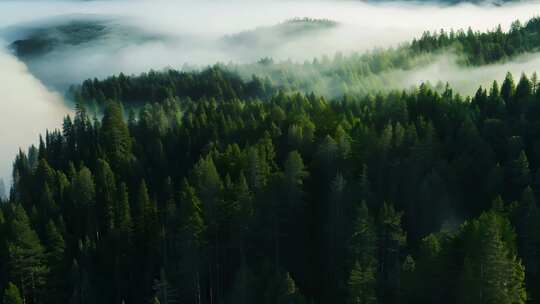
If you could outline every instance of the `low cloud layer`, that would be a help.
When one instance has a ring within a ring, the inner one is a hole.
[[[92,77],[101,77],[122,72],[129,74],[168,67],[181,68],[185,65],[207,65],[219,62],[252,62],[264,57],[272,57],[277,60],[288,60],[301,61],[338,52],[366,51],[378,47],[395,46],[419,36],[426,30],[459,29],[490,30],[501,24],[505,29],[516,19],[524,21],[540,13],[540,2],[521,2],[502,6],[462,4],[451,6],[396,2],[377,4],[354,1],[281,1],[277,0],[191,1],[121,1],[4,1],[0,2],[0,27],[14,28],[29,23],[36,23],[46,26],[46,21],[64,19],[68,16],[105,16],[132,30],[134,36],[151,34],[162,38],[143,41],[126,39],[109,40],[58,50],[39,59],[28,61],[31,71],[44,82],[57,88]],[[264,47],[231,45],[225,38],[247,30],[270,27],[296,17],[327,19],[337,22],[339,26],[321,31],[308,33],[286,40],[277,34],[278,42],[274,42],[271,31],[261,31],[268,42]]]
[[[24,64],[0,47],[0,173],[0,177],[9,184],[11,171],[12,161],[19,147],[25,149],[30,145],[37,142],[38,135],[48,129],[53,129],[61,126],[62,119],[70,110],[64,105],[60,95],[50,91],[37,79],[30,74]]]
[[[540,70],[540,53],[533,53],[520,56],[509,62],[488,65],[477,67],[464,67],[457,64],[455,55],[441,55],[431,64],[425,67],[418,68],[408,71],[395,71],[391,72],[396,78],[395,89],[411,87],[420,85],[421,83],[428,82],[434,85],[440,82],[447,83],[456,91],[465,96],[473,95],[479,87],[490,88],[494,80],[498,81],[500,85],[508,72],[512,73],[517,82],[521,74],[525,73],[529,78],[534,73]]]

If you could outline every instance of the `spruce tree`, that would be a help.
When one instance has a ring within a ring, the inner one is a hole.
[[[493,303],[512,304],[526,303],[527,298],[524,282],[525,278],[524,267],[511,251],[511,240],[504,240],[502,228],[504,220],[496,213],[491,211],[481,215],[479,219],[471,222],[466,225],[463,232],[466,242],[466,254],[458,297],[459,303],[471,303],[489,304]]]
[[[23,301],[33,303],[38,303],[40,298],[43,294],[48,269],[46,263],[45,251],[36,233],[32,228],[28,217],[22,206],[12,203],[11,208],[9,228],[10,232],[10,237],[7,245],[9,256],[8,264],[9,268],[9,276],[10,280],[19,284]]]
[[[10,282],[9,281],[6,288],[5,288],[3,296],[2,301],[3,304],[22,304],[24,303],[19,290],[16,285]]]
[[[376,283],[376,273],[374,265],[367,265],[362,267],[360,263],[356,262],[353,267],[350,274],[348,283],[349,287],[349,295],[347,303],[354,304],[372,304],[377,303],[377,299],[375,291]]]
[[[96,209],[99,233],[106,235],[114,226],[114,210],[117,192],[115,176],[106,160],[98,159],[95,174],[96,204]]]
[[[128,127],[123,117],[123,110],[121,104],[115,101],[109,101],[106,106],[102,122],[101,140],[103,148],[111,164],[114,164],[117,168],[121,168],[121,165],[124,164],[131,159],[131,151],[132,143]]]
[[[206,228],[203,219],[202,203],[198,198],[193,187],[190,186],[187,180],[183,180],[180,196],[180,208],[179,233],[176,245],[179,249],[180,256],[179,263],[176,268],[178,272],[179,280],[185,288],[182,289],[183,301],[195,303],[200,303],[202,295],[201,279],[202,275],[199,269],[201,261],[200,257],[204,239],[205,230]]]
[[[399,290],[401,265],[400,260],[400,253],[401,249],[406,243],[406,235],[401,226],[401,220],[403,213],[395,210],[393,206],[385,202],[379,212],[377,227],[378,235],[378,242],[379,288],[378,298],[382,300],[391,302],[397,299]]]

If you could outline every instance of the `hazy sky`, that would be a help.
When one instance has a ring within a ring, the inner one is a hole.
[[[45,59],[32,64],[31,69],[35,74],[31,75],[22,63],[1,48],[0,53],[0,177],[9,175],[13,156],[19,147],[37,142],[37,136],[46,129],[61,125],[61,118],[68,110],[62,103],[61,96],[47,89],[43,84],[74,82],[90,77],[103,77],[118,72],[137,73],[153,68],[180,67],[185,63],[204,65],[221,61],[250,62],[264,56],[271,56],[278,59],[302,60],[325,54],[331,55],[337,51],[361,51],[375,48],[392,46],[419,36],[424,30],[455,29],[471,27],[476,30],[492,29],[500,24],[506,29],[516,18],[524,21],[540,13],[540,2],[523,2],[501,6],[477,6],[469,4],[446,6],[395,2],[375,5],[357,1],[272,1],[260,0],[238,1],[207,0],[187,1],[43,1],[0,1],[0,30],[30,22],[76,14],[112,16],[124,25],[133,27],[141,32],[157,34],[167,38],[159,41],[135,42],[125,40],[70,49],[48,55]],[[229,48],[222,40],[223,36],[278,23],[295,17],[324,18],[339,22],[341,26],[318,35],[285,42],[267,50],[239,50]],[[451,59],[443,58],[431,65],[409,72],[395,72],[404,80],[397,85],[410,86],[424,80],[462,82],[473,85],[486,79],[501,78],[508,69],[516,72],[533,70],[540,65],[539,57],[530,55],[515,62],[476,69],[462,69],[454,65]],[[474,75],[474,81],[464,77]]]

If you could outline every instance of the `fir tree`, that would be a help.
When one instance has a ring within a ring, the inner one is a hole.
[[[19,290],[16,285],[12,284],[10,281],[4,291],[2,302],[5,304],[22,304],[24,303],[22,298],[21,297]]]

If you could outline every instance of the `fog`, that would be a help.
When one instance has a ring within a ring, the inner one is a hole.
[[[69,112],[69,108],[65,106],[60,95],[50,91],[37,79],[28,72],[26,66],[0,46],[0,173],[0,178],[9,184],[12,164],[15,155],[19,148],[26,149],[32,144],[37,142],[38,134],[44,133],[46,129],[53,129],[60,126],[64,116]]]
[[[5,38],[7,44],[26,37],[29,28],[46,28],[69,19],[105,19],[112,30],[94,40],[74,45],[58,45],[48,53],[19,61],[2,46],[0,53],[0,175],[7,179],[10,173],[13,157],[18,148],[37,142],[38,135],[48,128],[58,127],[69,108],[65,106],[60,93],[70,84],[92,77],[103,77],[121,72],[129,74],[168,67],[179,68],[196,65],[201,66],[222,62],[249,63],[264,57],[271,57],[277,60],[303,61],[327,54],[331,56],[336,52],[357,52],[400,45],[428,30],[473,28],[482,31],[492,29],[499,25],[506,29],[517,19],[524,21],[540,13],[540,2],[520,2],[503,6],[462,4],[453,6],[396,2],[377,4],[354,1],[271,1],[267,0],[199,1],[127,1],[0,1],[0,38]],[[502,79],[508,70],[518,73],[534,71],[540,65],[540,58],[535,55],[526,55],[512,62],[477,68],[462,68],[455,64],[453,55],[439,56],[431,64],[408,71],[392,71],[380,76],[389,88],[405,88],[427,80],[435,84],[438,80],[456,85],[462,92],[471,92],[480,84]],[[338,25],[284,36],[275,26],[296,17],[304,17],[333,20]],[[255,39],[234,39],[242,36],[247,31],[265,34]]]
[[[457,65],[455,56],[450,54],[440,56],[431,64],[424,67],[418,68],[408,71],[395,71],[390,74],[398,80],[394,86],[396,89],[417,86],[425,82],[429,82],[433,84],[440,82],[449,84],[454,90],[466,96],[473,95],[479,87],[490,88],[495,79],[501,85],[508,72],[512,73],[516,82],[519,80],[520,75],[524,73],[529,76],[540,70],[540,53],[532,53],[517,57],[510,62],[489,65],[477,67],[465,67]]]
[[[463,4],[454,6],[392,2],[384,4],[372,4],[356,1],[272,1],[265,0],[244,1],[201,1],[53,1],[22,2],[16,1],[0,2],[0,27],[9,29],[3,33],[13,40],[17,40],[17,28],[30,24],[46,27],[50,23],[72,16],[108,16],[117,25],[130,28],[131,36],[126,38],[125,31],[111,40],[111,34],[105,39],[71,47],[59,47],[49,54],[33,60],[26,60],[32,72],[48,85],[63,89],[70,83],[93,77],[101,77],[122,72],[129,74],[167,67],[181,68],[185,65],[206,65],[218,62],[231,62],[239,63],[252,62],[264,57],[271,57],[277,60],[291,59],[299,61],[337,52],[365,51],[378,47],[394,46],[418,36],[427,30],[472,28],[476,30],[488,30],[500,25],[506,28],[517,19],[524,21],[536,15],[540,10],[540,2],[508,4],[504,6]],[[263,44],[229,42],[226,38],[247,30],[254,30],[275,25],[296,17],[306,17],[336,21],[338,26],[313,32],[300,33],[286,39],[276,34],[278,39],[271,39],[272,31],[264,31]],[[139,35],[151,35],[160,39],[139,40]]]

